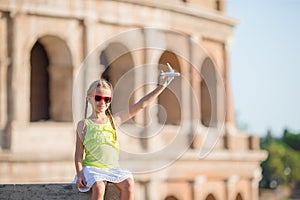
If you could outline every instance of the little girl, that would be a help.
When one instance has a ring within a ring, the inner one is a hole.
[[[121,124],[134,116],[140,111],[153,102],[166,87],[170,83],[173,78],[166,76],[160,76],[160,84],[151,92],[145,96],[135,104],[131,106],[123,111],[116,113],[112,115],[109,109],[112,99],[113,89],[110,83],[102,79],[93,82],[88,89],[86,99],[85,114],[85,118],[78,123],[76,133],[75,165],[77,174],[74,181],[80,192],[88,192],[92,187],[92,199],[103,199],[107,182],[110,182],[116,185],[120,190],[122,200],[130,200],[134,199],[134,183],[132,174],[128,171],[120,168],[118,163],[119,157],[119,153],[118,138],[116,130]],[[88,102],[92,107],[92,113],[87,119],[86,117]]]

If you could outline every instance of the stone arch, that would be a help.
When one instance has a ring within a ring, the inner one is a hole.
[[[31,122],[43,120],[51,120],[61,122],[72,122],[72,98],[73,76],[73,68],[70,50],[65,41],[56,36],[47,35],[41,37],[36,41],[31,50],[30,61],[31,68],[30,87],[31,88],[30,95],[30,101],[32,101],[30,108],[30,120]],[[43,111],[39,112],[39,106],[43,106]]]
[[[217,78],[215,68],[215,66],[210,58],[206,58],[203,62],[201,68],[201,76],[200,89],[201,99],[200,103],[201,113],[201,121],[203,125],[208,127],[217,125]]]
[[[243,200],[242,195],[239,193],[238,193],[235,199],[236,200]]]
[[[172,195],[169,196],[168,196],[164,199],[167,200],[177,200],[179,199]]]
[[[181,98],[181,89],[178,90],[178,88],[181,88],[180,80],[176,79],[171,82],[171,83],[160,95],[158,98],[158,104],[162,106],[165,110],[167,116],[164,116],[164,113],[162,109],[159,109],[158,114],[158,118],[160,123],[163,123],[175,125],[179,125],[181,120],[181,108],[178,97],[179,98]],[[175,71],[181,72],[180,65],[179,61],[177,57],[173,52],[166,50],[161,56],[159,60],[160,68],[164,65],[163,70],[168,72],[168,68],[166,67],[166,63],[169,63]],[[176,91],[179,91],[174,94],[175,88],[177,88]]]
[[[216,200],[216,199],[213,194],[209,194],[205,199],[206,200]]]
[[[114,89],[113,99],[118,99],[118,101],[113,101],[112,106],[112,111],[117,112],[126,108],[134,103],[132,95],[134,86],[134,70],[132,70],[134,67],[134,62],[131,54],[128,48],[122,44],[117,42],[113,42],[108,45],[100,54],[100,63],[105,69],[102,75],[102,77],[109,81],[113,85]]]
[[[49,59],[46,51],[43,45],[38,41],[37,41],[31,50],[30,63],[31,67],[30,78],[31,76],[30,83],[30,121],[33,122],[33,121],[48,120],[50,119],[50,108],[49,75],[48,71],[49,63]]]

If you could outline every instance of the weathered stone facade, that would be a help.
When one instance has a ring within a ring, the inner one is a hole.
[[[159,108],[148,108],[142,113],[135,117],[134,122],[144,126],[142,133],[132,122],[124,124],[124,130],[137,133],[139,137],[131,137],[126,134],[120,134],[121,145],[125,152],[150,152],[165,145],[176,136],[176,146],[190,145],[187,149],[171,163],[166,162],[160,170],[135,174],[136,190],[136,199],[153,199],[238,200],[258,200],[258,183],[261,177],[260,162],[266,158],[266,153],[260,150],[258,138],[236,130],[229,80],[228,48],[236,21],[225,14],[225,0],[198,0],[184,1],[174,0],[162,1],[146,0],[142,1],[132,0],[105,1],[101,0],[64,0],[36,0],[12,1],[0,0],[0,179],[0,183],[35,182],[71,182],[75,172],[73,160],[75,134],[73,121],[77,121],[83,115],[84,93],[89,83],[103,72],[115,86],[128,71],[133,71],[124,85],[119,86],[113,99],[128,99],[128,102],[119,100],[114,103],[113,107],[116,111],[137,100],[151,90],[155,85],[142,86],[144,82],[156,82],[159,69],[136,67],[151,63],[158,65],[168,62],[182,74],[183,79],[174,80],[169,89],[160,96],[157,103],[165,107],[166,119]],[[141,172],[172,155],[172,150],[157,157],[138,157],[125,154],[121,163],[135,172]],[[150,135],[153,128],[161,126],[164,121],[164,125],[157,136],[141,139]],[[171,89],[177,90],[175,97]],[[171,101],[177,96],[179,101]],[[146,127],[150,122],[152,127]]]

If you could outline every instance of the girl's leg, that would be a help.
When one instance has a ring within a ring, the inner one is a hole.
[[[104,195],[107,181],[106,183],[106,181],[98,181],[94,183],[92,187],[92,200],[102,200],[104,199]]]
[[[134,200],[134,183],[133,179],[129,178],[119,183],[113,183],[120,189],[121,193],[121,200]]]

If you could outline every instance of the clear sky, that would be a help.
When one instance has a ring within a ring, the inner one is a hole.
[[[284,128],[287,128],[295,132],[300,132],[300,0],[227,0],[227,14],[231,17],[238,19],[240,23],[234,30],[233,40],[230,49],[230,65],[231,69],[230,74],[234,107],[238,123],[241,128],[245,129],[251,134],[264,136],[269,128],[275,136],[281,136]]]

